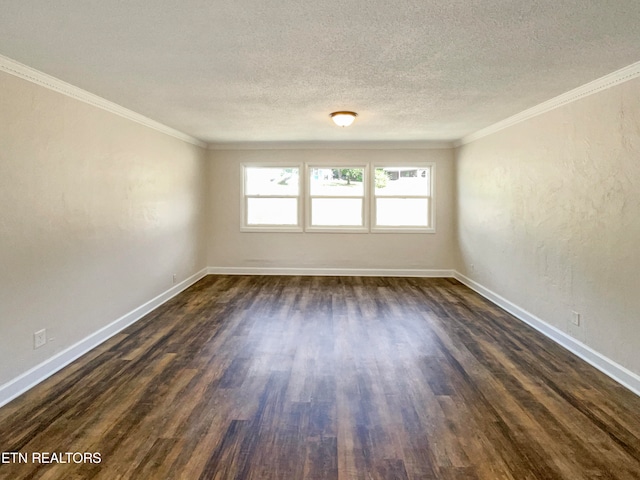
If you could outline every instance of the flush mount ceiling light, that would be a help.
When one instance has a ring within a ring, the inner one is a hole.
[[[339,112],[334,112],[330,114],[330,116],[335,124],[341,127],[345,127],[350,126],[358,115],[357,113],[350,111],[337,111]]]

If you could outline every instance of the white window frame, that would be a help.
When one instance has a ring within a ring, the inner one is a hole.
[[[257,163],[242,163],[241,166],[241,218],[241,232],[303,232],[303,204],[304,193],[302,177],[306,172],[302,163],[283,162],[271,163],[255,162]],[[246,174],[247,168],[298,168],[298,195],[250,195],[246,193]],[[248,200],[251,198],[297,198],[297,225],[275,225],[271,224],[259,225],[247,225],[247,218]]]
[[[370,192],[371,232],[375,233],[436,233],[436,205],[435,207],[436,166],[434,162],[399,162],[395,161],[386,163],[376,162],[371,164]],[[375,172],[377,168],[388,168],[393,166],[402,167],[415,167],[418,169],[424,169],[428,168],[430,171],[430,195],[412,195],[376,196],[375,191]],[[377,216],[376,207],[377,205],[376,198],[396,198],[400,199],[413,198],[421,199],[426,198],[428,201],[428,226],[424,227],[408,226],[378,226],[376,223]]]
[[[369,167],[369,163],[333,163],[329,164],[317,163],[306,164],[305,173],[305,216],[306,220],[305,227],[305,231],[310,232],[337,233],[369,233],[369,208],[367,208],[367,199],[370,194]],[[313,168],[328,169],[363,169],[363,196],[331,196],[311,195],[310,175]],[[362,199],[362,212],[363,226],[315,226],[311,224],[312,216],[312,200],[315,198],[346,199]]]

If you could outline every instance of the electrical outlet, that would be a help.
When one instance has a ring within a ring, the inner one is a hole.
[[[177,274],[173,274],[172,278],[173,284],[176,284],[177,282]]]
[[[572,316],[571,320],[574,325],[579,326],[580,326],[581,321],[581,317],[580,313],[573,311],[572,312]]]
[[[41,330],[34,333],[34,349],[37,349],[41,347],[47,343],[46,332],[46,328]]]

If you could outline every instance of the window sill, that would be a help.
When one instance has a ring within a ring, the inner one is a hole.
[[[303,231],[302,227],[286,227],[264,226],[241,227],[239,232],[254,233],[302,233]]]
[[[430,228],[400,227],[375,227],[371,229],[371,233],[390,233],[395,234],[399,233],[420,234],[435,234],[436,232],[435,228]]]
[[[360,233],[369,233],[369,229],[366,227],[312,227],[308,226],[305,228],[305,232],[310,233]]]

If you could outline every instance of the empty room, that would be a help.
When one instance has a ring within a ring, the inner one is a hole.
[[[498,0],[294,1],[221,0],[61,2],[26,0],[2,2],[0,19],[0,479],[471,480],[640,479],[640,1],[603,2]]]

